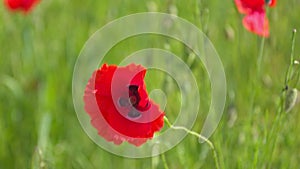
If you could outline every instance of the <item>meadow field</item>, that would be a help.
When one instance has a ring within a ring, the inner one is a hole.
[[[0,169],[25,169],[29,168],[54,169],[124,169],[159,169],[163,168],[180,169],[216,168],[216,159],[208,144],[198,142],[198,138],[189,134],[177,145],[162,155],[145,158],[127,158],[110,153],[94,143],[84,131],[78,119],[73,105],[72,82],[75,63],[87,40],[99,29],[114,20],[127,15],[144,12],[160,12],[176,15],[197,26],[212,42],[222,62],[226,76],[226,103],[222,117],[215,131],[209,139],[215,147],[219,168],[226,169],[297,169],[300,164],[300,113],[299,98],[290,95],[291,89],[299,89],[300,67],[298,60],[300,60],[300,0],[292,0],[288,1],[278,0],[276,6],[272,8],[266,7],[270,26],[270,36],[266,39],[246,30],[242,23],[243,15],[239,13],[233,0],[228,1],[206,0],[191,0],[187,1],[177,0],[126,1],[116,0],[112,1],[48,0],[41,0],[30,12],[26,13],[10,11],[2,2],[0,6],[0,161]],[[211,96],[210,81],[202,62],[192,51],[179,41],[164,36],[147,34],[128,38],[119,43],[108,52],[101,63],[118,64],[127,56],[139,50],[147,48],[159,48],[174,53],[187,64],[196,78],[200,94],[200,109],[192,130],[199,133],[201,130],[209,109]],[[180,109],[179,89],[174,79],[159,71],[149,70],[145,78],[148,91],[159,88],[166,93],[167,101],[165,113],[171,122],[175,121]],[[165,124],[161,132],[166,131],[169,127]],[[286,112],[288,105],[292,109]]]

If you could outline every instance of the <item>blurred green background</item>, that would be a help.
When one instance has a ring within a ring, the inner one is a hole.
[[[116,168],[164,168],[160,157],[137,159],[130,159],[117,156],[103,150],[90,140],[81,127],[73,107],[71,87],[73,68],[82,47],[89,37],[96,31],[107,23],[123,16],[139,12],[155,11],[175,14],[198,26],[209,37],[219,54],[224,66],[227,79],[227,85],[228,95],[225,110],[220,124],[210,139],[215,144],[219,157],[221,168],[231,169],[236,168],[299,168],[300,154],[300,145],[299,106],[295,107],[292,111],[281,119],[281,125],[276,134],[277,144],[271,150],[272,157],[268,158],[270,154],[267,148],[269,143],[266,138],[274,121],[281,91],[284,86],[285,72],[288,66],[291,49],[291,35],[294,28],[300,30],[300,15],[299,10],[300,0],[278,1],[275,8],[268,9],[268,15],[270,22],[270,38],[266,38],[264,49],[260,75],[256,73],[258,56],[262,39],[246,31],[242,25],[242,17],[237,11],[233,1],[202,0],[180,1],[171,0],[163,1],[142,1],[136,0],[128,1],[114,0],[116,1],[42,0],[29,14],[15,13],[9,12],[4,5],[0,6],[0,127],[0,169],[41,168],[81,168],[86,169],[99,168],[103,169]],[[198,81],[201,93],[201,109],[193,130],[200,132],[210,101],[210,86],[205,70],[202,65],[185,46],[175,40],[160,36],[148,35],[129,38],[119,44],[109,52],[105,59],[106,63],[117,63],[112,57],[121,59],[133,52],[143,48],[154,47],[165,49],[177,54],[190,66]],[[165,154],[170,169],[192,168],[215,168],[212,154],[206,144],[199,144],[197,138],[188,135],[181,143]],[[178,113],[178,88],[173,80],[155,71],[149,71],[146,80],[148,90],[161,87],[168,95],[168,102],[166,113],[172,122]],[[300,58],[300,33],[296,35],[295,57]]]

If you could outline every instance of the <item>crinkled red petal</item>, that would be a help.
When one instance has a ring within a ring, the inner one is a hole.
[[[98,134],[107,140],[116,144],[120,144],[125,141],[135,145],[139,146],[146,142],[147,140],[152,138],[154,133],[160,130],[163,126],[163,118],[164,114],[154,102],[148,98],[146,87],[144,80],[146,69],[139,65],[130,64],[130,65],[123,67],[118,67],[114,65],[109,66],[105,64],[100,69],[95,71],[89,81],[86,87],[84,96],[85,108],[86,112],[90,115],[92,125],[98,130]],[[141,112],[141,116],[137,119],[131,119],[125,116],[130,111],[131,107],[119,107],[114,98],[112,95],[112,91],[116,91],[116,97],[121,97],[128,92],[128,85],[133,85],[138,86],[138,93],[141,99],[139,105],[137,105],[137,110]],[[115,86],[111,84],[115,82]],[[142,110],[146,106],[148,107]]]
[[[264,5],[265,5],[265,1],[263,0],[235,0],[235,3],[239,12],[243,14],[247,14],[251,13],[251,12],[259,9],[263,9]]]
[[[40,0],[5,0],[4,3],[6,4],[7,8],[13,11],[17,10],[21,10],[26,13],[30,11]]]
[[[269,35],[269,23],[264,10],[259,10],[261,11],[255,11],[245,16],[243,20],[243,24],[246,29],[251,32],[258,34],[259,36],[268,37]]]

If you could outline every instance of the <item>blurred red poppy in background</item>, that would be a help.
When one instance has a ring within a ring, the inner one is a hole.
[[[12,11],[16,11],[20,10],[24,12],[24,13],[28,13],[40,0],[4,0],[4,2],[8,9]]]
[[[149,99],[146,89],[144,78],[147,70],[142,66],[133,64],[123,67],[118,67],[114,65],[110,65],[104,64],[101,68],[95,71],[87,84],[84,95],[85,109],[90,116],[92,125],[98,130],[98,134],[110,142],[113,142],[118,145],[125,141],[135,145],[135,146],[139,146],[146,142],[149,139],[153,138],[154,133],[158,131],[163,127],[164,121],[163,122],[164,113],[159,108],[159,106]]]
[[[269,36],[269,22],[266,15],[265,6],[266,5],[273,7],[276,5],[276,0],[235,0],[235,3],[239,12],[246,15],[243,19],[243,24],[246,29],[251,32],[255,33],[260,36],[267,37]]]

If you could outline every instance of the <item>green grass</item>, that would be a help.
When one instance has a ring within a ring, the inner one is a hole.
[[[88,38],[97,30],[109,22],[126,15],[139,12],[145,12],[149,10],[149,3],[136,0],[130,1],[90,1],[69,0],[63,1],[53,0],[49,1],[44,0],[29,14],[11,13],[1,4],[0,9],[0,165],[0,169],[41,168],[79,168],[88,169],[99,168],[103,169],[118,168],[164,168],[161,157],[138,159],[130,159],[117,156],[103,150],[90,140],[81,127],[74,109],[72,99],[72,78],[73,68],[81,49]],[[299,152],[300,144],[299,105],[280,119],[280,127],[270,140],[277,140],[275,148],[270,150],[271,142],[266,139],[270,132],[275,119],[281,93],[284,86],[285,74],[290,61],[292,29],[297,28],[300,32],[299,0],[283,1],[278,1],[276,7],[268,10],[271,35],[265,42],[261,67],[261,74],[257,75],[257,59],[259,54],[261,39],[245,30],[241,24],[242,17],[237,11],[232,1],[172,1],[160,1],[156,0],[151,4],[155,4],[158,12],[171,12],[170,7],[177,7],[177,15],[196,25],[206,33],[216,48],[224,65],[227,81],[228,96],[224,113],[220,124],[210,139],[214,144],[218,153],[221,168],[227,169],[240,168],[298,168],[300,159]],[[199,144],[197,138],[192,136],[187,136],[181,143],[171,150],[165,153],[165,157],[170,169],[183,168],[215,168],[213,156],[207,144]],[[104,60],[108,63],[118,63],[122,58],[135,51],[150,47],[165,48],[169,44],[169,50],[181,57],[184,61],[189,62],[188,56],[191,52],[183,45],[175,40],[165,37],[153,35],[131,37],[121,42],[110,51]],[[175,120],[179,109],[177,96],[178,89],[174,81],[158,72],[150,71],[146,78],[148,90],[161,87],[168,95],[168,102],[166,113],[171,122]],[[191,68],[198,81],[201,93],[201,109],[193,130],[200,133],[210,102],[210,84],[201,61],[197,59],[191,63]],[[295,58],[300,59],[300,33],[296,34]],[[233,35],[227,36],[228,31],[233,31]],[[300,88],[298,84],[292,87]],[[269,160],[270,153],[274,154]],[[158,81],[153,82],[152,77]]]

